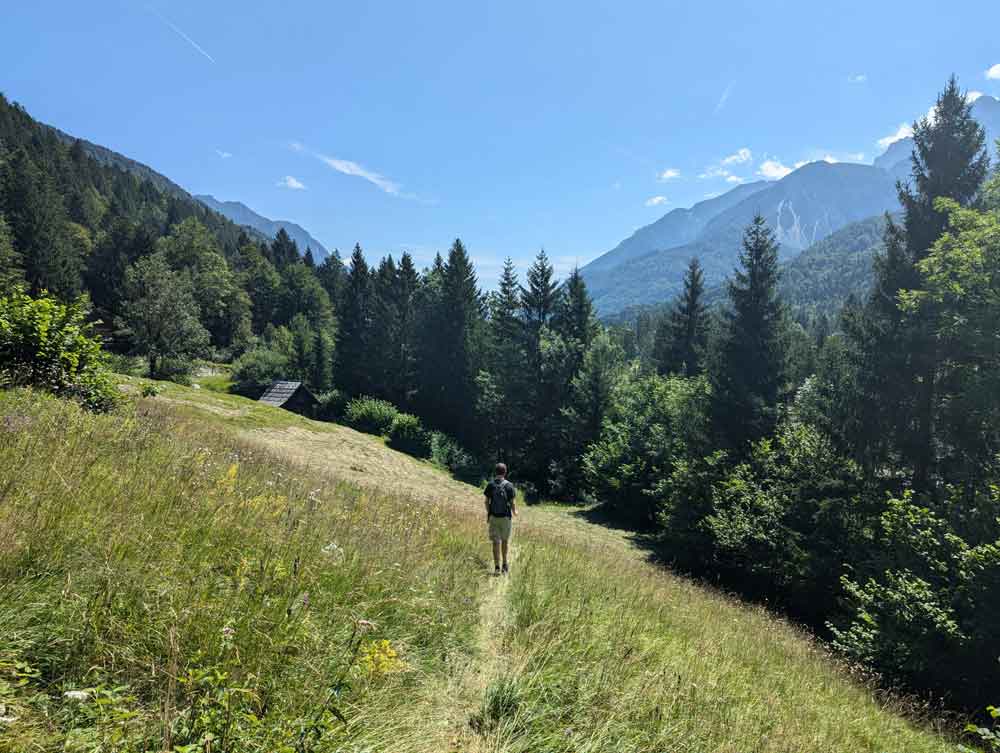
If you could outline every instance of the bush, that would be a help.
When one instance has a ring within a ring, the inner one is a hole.
[[[104,411],[112,409],[119,401],[117,386],[109,371],[106,357],[102,350],[99,338],[93,335],[91,326],[86,320],[87,310],[81,300],[67,305],[45,295],[34,299],[19,290],[0,298],[0,386],[32,386],[76,400],[91,410]]]
[[[273,381],[284,378],[288,369],[288,358],[278,351],[262,347],[258,347],[244,354],[233,365],[232,371],[233,391],[241,395],[255,399],[261,396]]]
[[[390,447],[417,457],[423,458],[430,456],[430,440],[418,417],[405,413],[398,413],[394,419],[389,429],[388,436]]]
[[[316,411],[316,419],[324,421],[335,421],[343,416],[347,402],[346,395],[337,389],[333,389],[316,396],[318,404]]]
[[[465,450],[453,439],[444,433],[435,431],[430,434],[430,456],[433,462],[450,471],[460,478],[469,479],[477,479],[481,474],[481,470],[475,458]]]
[[[143,358],[115,353],[106,353],[106,362],[108,367],[111,372],[118,374],[137,377],[146,375],[147,370],[147,366]]]
[[[398,409],[387,401],[369,397],[359,397],[351,400],[347,403],[344,414],[346,422],[357,430],[376,435],[386,435],[389,431],[393,422],[399,413]]]

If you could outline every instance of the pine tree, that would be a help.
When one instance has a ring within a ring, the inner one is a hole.
[[[301,314],[297,314],[290,323],[290,328],[292,335],[291,352],[289,362],[289,367],[296,379],[306,382],[310,382],[312,376],[315,372],[314,345],[316,335],[305,316]]]
[[[739,269],[735,270],[735,279],[727,285],[731,309],[727,314],[728,327],[722,344],[719,363],[713,375],[714,397],[713,416],[716,429],[724,445],[737,453],[747,452],[748,444],[770,434],[774,428],[786,381],[786,362],[783,308],[777,296],[778,272],[778,247],[775,236],[759,213],[744,231]]]
[[[316,329],[312,351],[312,372],[310,382],[313,389],[320,393],[330,390],[333,385],[334,349],[334,341],[330,334],[322,329]]]
[[[684,289],[668,316],[664,317],[657,327],[655,351],[657,359],[657,370],[664,375],[672,373],[693,376],[701,373],[708,328],[708,315],[702,300],[704,291],[703,272],[698,258],[692,258],[684,277]]]
[[[544,250],[541,250],[527,273],[528,287],[521,287],[521,305],[527,334],[534,350],[537,350],[542,328],[547,325],[555,309],[559,294],[559,284],[554,278],[554,271]]]
[[[938,413],[939,368],[947,355],[940,350],[938,338],[931,325],[933,318],[920,311],[905,317],[898,305],[901,290],[921,290],[924,283],[917,267],[947,227],[947,216],[934,204],[937,199],[949,199],[964,207],[978,196],[989,165],[983,129],[972,116],[970,104],[953,76],[938,98],[932,115],[915,123],[911,182],[897,184],[905,215],[902,228],[889,221],[884,238],[885,253],[875,261],[876,282],[864,311],[856,311],[844,322],[852,341],[858,386],[855,407],[853,444],[870,469],[881,462],[894,445],[913,472],[913,484],[919,489],[929,489],[935,462],[935,420]]]
[[[338,384],[350,395],[360,395],[368,385],[367,374],[372,318],[372,281],[369,269],[360,245],[355,245],[339,311],[340,333],[337,352]]]
[[[4,216],[0,213],[0,295],[10,292],[15,286],[25,283],[21,257],[14,249],[10,230]]]
[[[315,269],[316,267],[315,260],[311,248],[307,246],[305,253],[302,258],[303,263],[310,269]]]
[[[555,304],[552,320],[552,328],[567,340],[579,343],[581,356],[589,347],[598,330],[598,326],[594,313],[593,305],[584,280],[577,266],[571,273],[563,285]]]
[[[398,371],[396,358],[398,351],[398,274],[396,264],[390,254],[382,259],[377,270],[372,276],[372,322],[368,354],[368,376],[371,387],[366,391],[373,396],[393,401],[398,395]]]
[[[296,243],[290,237],[286,231],[282,228],[277,233],[273,242],[270,247],[270,258],[275,267],[280,270],[299,261],[300,257]]]
[[[396,373],[394,403],[408,409],[414,400],[418,387],[418,344],[417,340],[418,306],[420,287],[420,279],[411,256],[408,252],[404,252],[399,263],[396,276],[396,314],[395,331],[396,335],[394,356]]]
[[[335,308],[339,307],[341,294],[346,278],[346,272],[338,251],[335,251],[326,257],[316,270],[317,277],[327,293],[331,303]]]
[[[4,212],[13,237],[13,245],[23,260],[27,282],[34,293],[45,289],[64,298],[74,297],[82,291],[83,260],[70,241],[68,233],[68,219],[64,205],[51,176],[37,167],[24,149],[19,149],[7,162],[3,177]]]

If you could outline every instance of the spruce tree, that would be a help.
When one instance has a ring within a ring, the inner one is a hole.
[[[15,251],[9,227],[3,215],[0,213],[0,295],[10,292],[16,286],[24,283],[24,272],[20,255]]]
[[[307,246],[305,253],[302,258],[303,263],[310,269],[315,269],[316,267],[315,260],[311,248]]]
[[[338,251],[334,250],[316,269],[316,275],[327,293],[332,305],[338,308],[341,294],[346,278],[346,272]]]
[[[684,277],[684,289],[668,316],[661,321],[657,329],[655,351],[657,358],[657,370],[662,374],[674,373],[691,376],[701,374],[708,329],[708,316],[703,302],[704,282],[702,269],[698,258],[692,258]]]
[[[586,286],[577,266],[564,283],[560,294],[555,303],[552,324],[553,329],[569,341],[579,343],[581,355],[588,349],[598,330],[598,326],[594,313],[593,305]]]
[[[758,213],[743,234],[740,264],[728,286],[730,309],[727,313],[727,329],[721,349],[719,364],[712,375],[714,390],[713,417],[717,433],[724,445],[738,454],[748,452],[748,444],[770,434],[776,423],[778,408],[785,387],[787,358],[783,336],[784,312],[777,295],[778,272],[778,247],[774,234]]]
[[[527,273],[527,287],[521,287],[521,305],[526,331],[533,348],[537,350],[541,329],[548,324],[551,317],[554,312],[559,295],[559,286],[554,277],[554,271],[544,250],[541,250]]]
[[[898,184],[899,197],[905,213],[901,228],[890,220],[885,233],[883,255],[876,260],[874,289],[863,311],[856,311],[844,322],[852,341],[858,388],[855,404],[853,444],[858,448],[857,454],[871,469],[888,459],[887,453],[895,450],[912,470],[914,487],[925,490],[932,486],[931,476],[936,462],[935,451],[940,367],[947,354],[940,351],[939,340],[931,325],[934,318],[921,311],[905,316],[898,307],[900,290],[920,291],[924,284],[918,266],[947,228],[947,217],[934,203],[945,197],[964,207],[976,200],[989,167],[983,129],[972,116],[970,104],[953,76],[937,99],[933,114],[914,124],[911,182]]]
[[[420,288],[420,278],[409,252],[404,252],[397,267],[395,296],[396,300],[395,313],[395,348],[394,357],[396,373],[393,400],[396,404],[404,408],[409,408],[414,400],[418,387],[418,353],[417,330],[419,312],[418,303]]]
[[[340,334],[337,353],[338,383],[349,395],[360,395],[368,384],[367,375],[372,318],[372,281],[369,269],[360,245],[356,245],[351,257],[350,266],[339,311]]]
[[[272,262],[279,270],[300,260],[299,253],[295,241],[291,239],[287,232],[282,228],[277,233],[273,242],[270,247],[270,253]]]
[[[377,270],[372,276],[372,323],[370,334],[368,362],[370,387],[368,391],[371,395],[394,401],[398,394],[398,371],[396,357],[398,350],[398,272],[392,256],[388,255],[382,259]]]

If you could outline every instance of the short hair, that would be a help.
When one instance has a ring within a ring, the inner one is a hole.
[[[496,464],[494,471],[496,476],[506,476],[508,471],[506,464],[501,462]]]

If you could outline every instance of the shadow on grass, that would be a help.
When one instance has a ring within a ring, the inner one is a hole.
[[[670,567],[674,562],[659,536],[653,524],[618,514],[608,505],[600,503],[572,511],[570,515],[590,523],[626,533],[627,539],[645,554],[648,561],[653,564]]]

